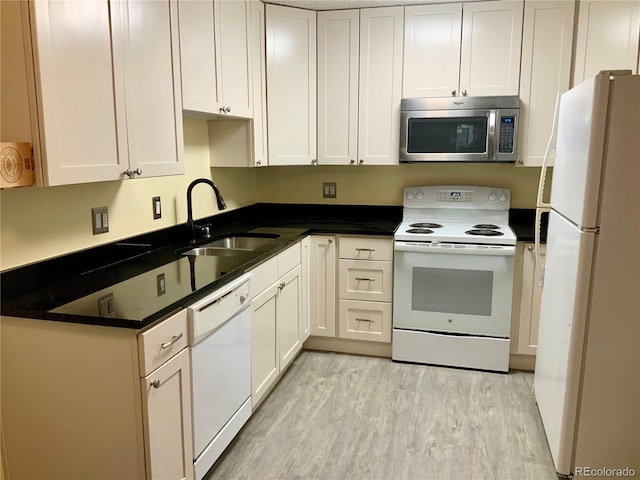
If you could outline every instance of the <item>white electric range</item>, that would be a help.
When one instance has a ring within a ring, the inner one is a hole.
[[[508,224],[510,193],[509,189],[471,186],[427,186],[405,188],[403,219],[394,236],[394,282],[392,360],[507,372],[509,360],[509,343],[516,237]]]

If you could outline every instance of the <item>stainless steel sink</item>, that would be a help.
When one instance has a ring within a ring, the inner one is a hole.
[[[263,234],[259,236],[232,236],[224,237],[203,245],[184,252],[183,255],[229,256],[237,255],[255,250],[277,239],[280,235],[273,234],[269,235]]]

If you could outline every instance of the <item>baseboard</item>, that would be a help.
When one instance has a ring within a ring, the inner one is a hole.
[[[511,354],[509,361],[509,368],[512,370],[517,370],[534,371],[535,367],[535,355],[531,355]]]
[[[307,350],[312,350],[325,351],[363,355],[391,358],[391,343],[383,343],[362,341],[346,339],[311,336],[304,343],[303,348]]]

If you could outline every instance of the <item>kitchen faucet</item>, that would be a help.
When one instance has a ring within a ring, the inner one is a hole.
[[[188,218],[186,223],[191,235],[191,243],[196,243],[196,226],[193,219],[192,202],[192,191],[195,186],[200,183],[205,183],[211,186],[215,193],[219,210],[223,210],[227,208],[223,198],[217,186],[211,180],[204,178],[194,180],[190,183],[187,189],[187,214]]]

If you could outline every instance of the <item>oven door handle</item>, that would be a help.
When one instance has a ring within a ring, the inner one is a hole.
[[[402,252],[412,252],[438,254],[457,254],[476,255],[499,256],[515,256],[516,250],[515,246],[494,245],[486,246],[463,244],[448,244],[452,246],[432,246],[432,244],[426,243],[412,242],[394,241],[394,250]]]

